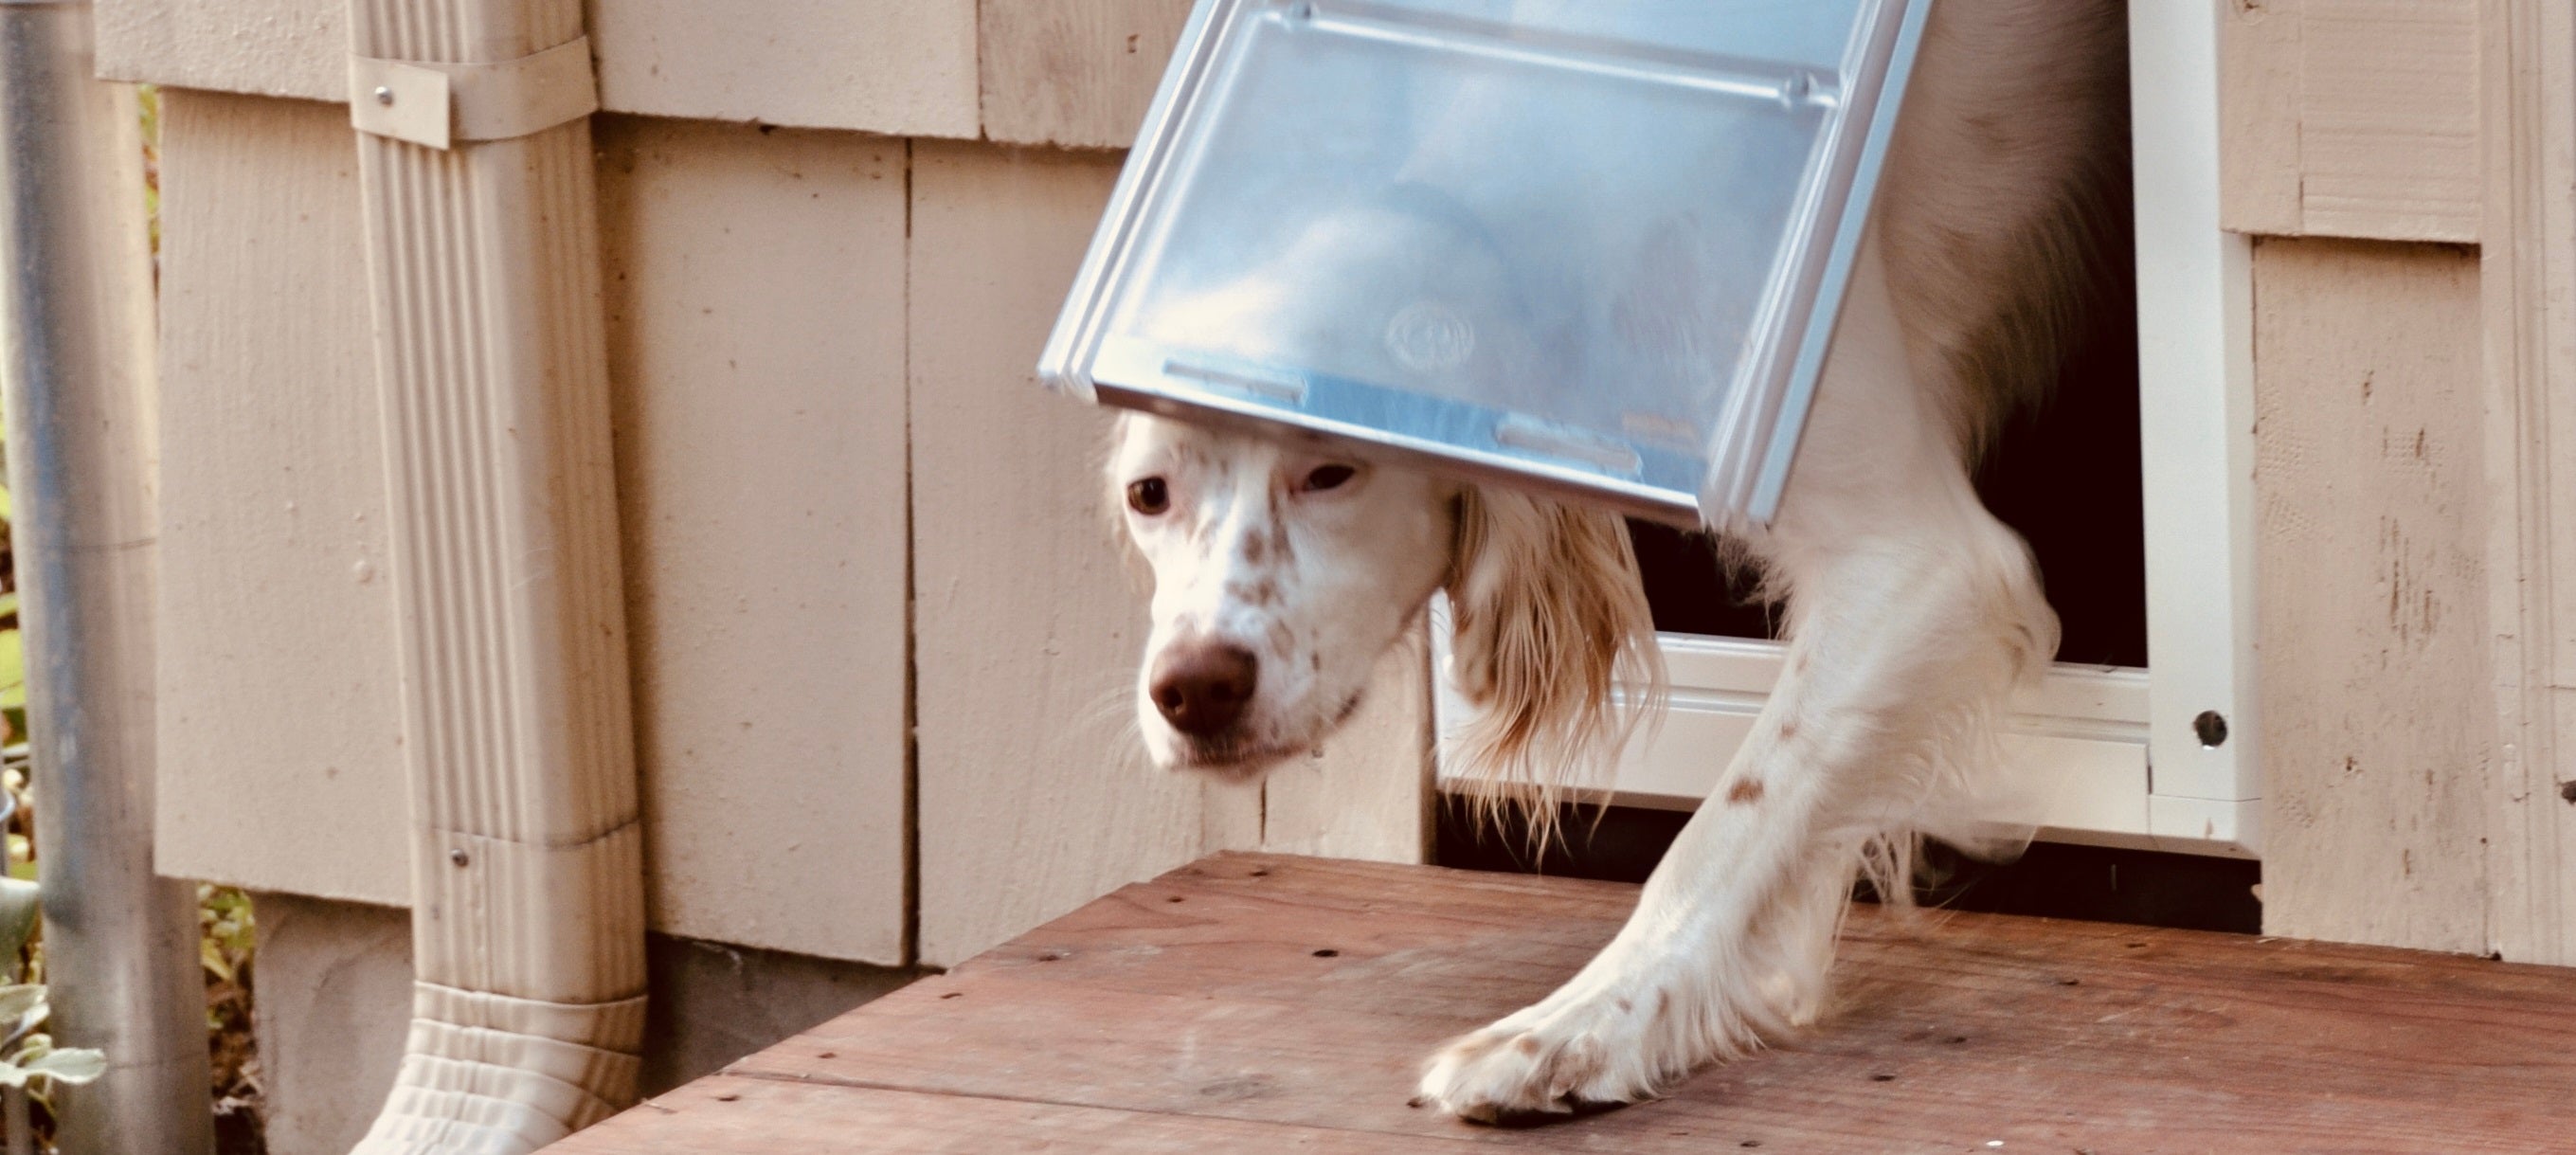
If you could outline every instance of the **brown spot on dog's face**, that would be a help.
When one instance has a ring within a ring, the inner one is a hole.
[[[1293,565],[1295,558],[1290,539],[1288,524],[1283,520],[1274,516],[1267,525],[1266,555],[1275,558],[1278,565],[1284,568]]]
[[[1795,738],[1798,732],[1798,726],[1794,720],[1783,722],[1780,728],[1779,736],[1782,741],[1787,741]]]
[[[1760,780],[1752,778],[1743,778],[1735,781],[1728,789],[1726,799],[1731,804],[1746,805],[1759,800],[1765,788]]]
[[[1541,1050],[1541,1045],[1538,1039],[1532,1035],[1523,1035],[1515,1042],[1515,1049],[1525,1055],[1535,1055]]]

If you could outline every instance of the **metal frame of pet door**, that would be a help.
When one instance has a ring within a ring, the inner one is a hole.
[[[1416,461],[1683,524],[1767,522],[1779,498],[1851,274],[1930,0],[1630,0],[1617,5],[1508,3],[1504,0],[1203,0],[1192,16],[1039,367],[1048,385],[1110,404],[1326,438],[1350,452]]]

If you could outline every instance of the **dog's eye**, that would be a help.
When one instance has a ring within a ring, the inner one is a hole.
[[[1169,497],[1167,484],[1162,477],[1147,477],[1131,483],[1126,490],[1128,506],[1137,513],[1148,516],[1160,515],[1169,508]]]
[[[1356,467],[1344,464],[1332,464],[1316,468],[1305,477],[1300,487],[1301,492],[1315,492],[1335,489],[1349,482],[1356,474]]]

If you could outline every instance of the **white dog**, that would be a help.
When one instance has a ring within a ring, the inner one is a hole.
[[[1715,792],[1664,857],[1622,933],[1547,999],[1450,1044],[1429,1062],[1420,1093],[1460,1117],[1488,1121],[1645,1099],[1705,1062],[1736,1056],[1817,1014],[1839,921],[1858,871],[1901,880],[1916,837],[1987,757],[1989,725],[2016,683],[2052,658],[2057,631],[2023,542],[1984,509],[1970,484],[1971,463],[1995,424],[2046,384],[2077,310],[2099,179],[2125,158],[2121,6],[2108,0],[1940,0],[1934,9],[1871,229],[1793,475],[1774,523],[1736,542],[1788,608],[1785,673]],[[1453,678],[1481,711],[1466,745],[1493,780],[1530,785],[1543,816],[1569,769],[1610,758],[1628,728],[1613,687],[1661,683],[1648,610],[1622,524],[1614,514],[1253,437],[1136,416],[1121,422],[1110,466],[1114,496],[1156,583],[1137,708],[1148,747],[1160,763],[1247,779],[1320,743],[1355,707],[1374,664],[1445,588],[1454,610]]]

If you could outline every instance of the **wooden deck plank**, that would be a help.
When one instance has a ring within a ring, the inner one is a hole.
[[[987,1155],[1028,1150],[1202,1155],[1212,1151],[1326,1150],[1365,1153],[1472,1151],[1469,1141],[1432,1141],[1357,1131],[1276,1126],[1195,1116],[1097,1109],[1023,1100],[950,1096],[870,1087],[789,1082],[719,1075],[690,1084],[548,1150],[606,1155],[670,1155],[674,1152],[798,1152],[890,1151]]]
[[[1663,1101],[1529,1132],[1474,1128],[1407,1104],[1416,1063],[1439,1042],[1545,994],[1613,934],[1636,893],[1627,886],[1251,855],[1225,855],[1120,891],[983,956],[733,1065],[723,1085],[766,1117],[848,1130],[828,1150],[909,1150],[1126,1140],[1125,1150],[1177,1145],[1372,1150],[1466,1143],[1549,1150],[1682,1151],[1743,1144],[1778,1150],[2089,1150],[2206,1151],[2540,1151],[2576,1132],[2576,972],[2450,956],[2005,916],[1935,915],[1910,923],[1861,907],[1847,933],[1835,1012],[1823,1028],[1783,1048],[1700,1074]],[[646,1147],[722,1152],[773,1149],[723,1138],[721,1115],[683,1126],[697,1099],[664,1099],[667,1121],[648,1107],[556,1149],[602,1155]]]

